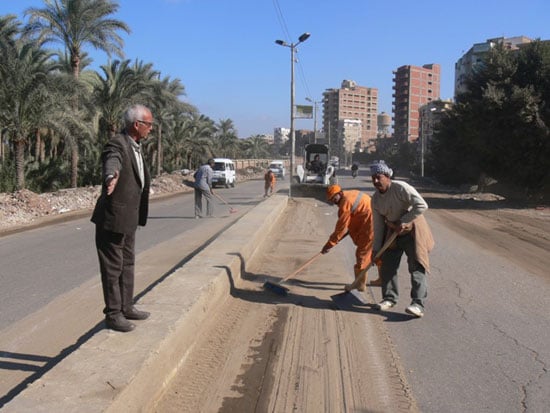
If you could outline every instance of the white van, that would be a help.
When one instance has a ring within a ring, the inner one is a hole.
[[[236,170],[234,162],[230,159],[226,158],[214,158],[213,174],[212,185],[214,187],[217,185],[225,185],[226,188],[230,186],[235,188],[236,178]]]
[[[272,160],[268,168],[273,172],[275,176],[279,178],[284,179],[285,174],[285,170],[284,163],[282,160]]]

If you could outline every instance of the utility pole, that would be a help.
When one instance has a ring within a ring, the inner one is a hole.
[[[291,50],[291,70],[290,113],[290,131],[291,147],[290,170],[289,197],[291,197],[291,192],[292,182],[294,177],[295,161],[295,148],[294,109],[295,88],[294,75],[294,70],[295,56],[296,46],[309,38],[310,34],[306,32],[302,34],[299,38],[297,43],[293,43],[289,44],[282,40],[276,40],[275,43],[282,46],[289,47]]]

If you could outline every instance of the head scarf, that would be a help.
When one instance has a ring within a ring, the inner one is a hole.
[[[371,165],[370,166],[371,176],[378,175],[382,174],[387,176],[390,177],[394,174],[392,170],[388,165],[383,162],[379,162]]]

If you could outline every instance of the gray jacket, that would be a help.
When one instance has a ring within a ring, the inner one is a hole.
[[[195,174],[195,188],[206,190],[210,190],[212,186],[213,171],[209,164],[201,165]]]

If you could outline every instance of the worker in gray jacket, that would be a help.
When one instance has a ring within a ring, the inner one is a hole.
[[[393,171],[382,161],[371,166],[371,177],[376,190],[372,197],[372,202],[374,233],[373,255],[381,248],[383,243],[392,233],[397,232],[397,237],[390,247],[382,254],[380,271],[383,300],[377,307],[380,311],[385,311],[395,306],[399,297],[398,280],[397,274],[401,258],[404,252],[407,257],[408,269],[411,279],[411,304],[406,308],[406,312],[416,317],[420,317],[424,315],[427,292],[426,274],[429,270],[429,263],[428,254],[434,246],[433,238],[427,222],[424,217],[424,212],[428,209],[428,205],[416,189],[406,182],[392,179]]]
[[[209,159],[206,164],[202,165],[194,174],[195,180],[194,190],[195,198],[195,219],[203,218],[202,211],[202,198],[206,198],[206,217],[213,217],[213,192],[212,188],[213,168],[215,163],[214,159]]]

